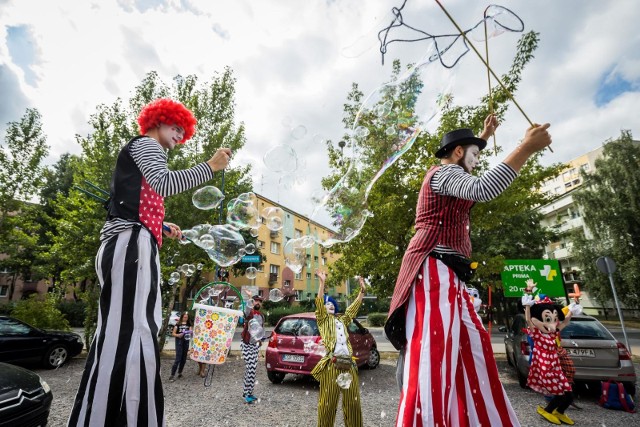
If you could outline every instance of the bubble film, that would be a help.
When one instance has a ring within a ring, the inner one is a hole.
[[[221,203],[225,196],[217,187],[213,186],[205,186],[195,191],[192,197],[192,202],[195,207],[202,210],[208,210],[217,208]]]
[[[227,206],[227,223],[240,230],[259,228],[260,224],[258,211],[256,207],[257,205],[257,200],[254,193],[244,193],[235,198],[230,201]]]
[[[211,260],[222,267],[228,267],[240,261],[241,257],[238,250],[245,248],[246,244],[241,234],[233,227],[228,224],[223,225],[216,225],[211,227],[209,233],[212,237],[214,241],[214,246],[206,251]]]
[[[283,293],[279,289],[275,288],[277,289],[271,289],[269,293],[269,300],[275,302],[281,301],[284,297]]]

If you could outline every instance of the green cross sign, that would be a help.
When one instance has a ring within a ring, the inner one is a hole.
[[[504,295],[507,297],[521,297],[526,287],[526,281],[530,279],[536,283],[539,293],[547,295],[551,298],[558,297],[565,297],[566,293],[558,260],[505,260],[505,265],[501,275],[504,286]]]

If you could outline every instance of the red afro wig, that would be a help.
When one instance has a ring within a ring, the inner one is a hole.
[[[140,127],[140,133],[145,134],[151,129],[161,124],[172,125],[177,125],[184,129],[184,137],[179,143],[183,143],[190,139],[195,132],[195,126],[197,122],[191,111],[179,102],[166,98],[160,98],[146,105],[140,113],[137,120]]]

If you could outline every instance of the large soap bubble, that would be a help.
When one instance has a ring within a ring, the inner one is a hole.
[[[267,228],[272,231],[278,231],[282,229],[283,225],[283,210],[278,207],[266,207],[261,211],[261,216],[265,219]]]
[[[206,251],[209,257],[217,264],[222,267],[227,267],[240,261],[241,257],[239,250],[245,248],[246,244],[241,234],[233,227],[228,224],[211,226],[209,233],[213,238],[214,242],[214,246]]]
[[[283,252],[285,259],[285,263],[295,274],[299,274],[303,269],[306,259],[306,249],[305,245],[308,244],[309,238],[308,236],[304,236],[296,239],[291,239],[285,244]]]
[[[269,295],[269,300],[275,302],[281,301],[284,297],[283,292],[279,289],[275,288],[270,290]]]
[[[205,186],[195,191],[192,197],[192,202],[195,207],[199,209],[206,210],[213,209],[219,206],[225,196],[217,187],[213,186]]]
[[[291,146],[285,145],[277,145],[268,150],[263,157],[263,161],[268,169],[274,172],[281,173],[292,172],[296,170],[298,166],[298,157],[295,151]]]
[[[257,276],[257,268],[252,266],[250,267],[248,267],[245,271],[245,277],[247,277],[249,279],[255,279]]]
[[[411,148],[420,134],[433,119],[437,117],[446,104],[443,100],[450,99],[442,95],[450,92],[453,82],[453,71],[439,65],[435,43],[432,43],[425,56],[412,67],[396,79],[377,88],[366,97],[357,114],[344,148],[344,157],[349,163],[345,173],[334,186],[315,207],[310,219],[316,221],[329,217],[338,232],[316,237],[317,242],[328,248],[335,243],[348,242],[358,235],[367,220],[372,215],[367,203],[368,197],[373,186],[383,173]],[[376,129],[387,129],[382,134]]]
[[[256,229],[260,227],[259,216],[257,208],[257,199],[254,193],[243,193],[229,202],[227,206],[227,223],[238,229]]]
[[[338,375],[336,381],[339,387],[343,389],[347,389],[349,388],[351,384],[353,379],[352,375],[348,372],[343,372]]]
[[[263,326],[255,319],[251,319],[248,324],[248,331],[251,336],[253,339],[258,341],[263,339],[265,335],[265,332]]]

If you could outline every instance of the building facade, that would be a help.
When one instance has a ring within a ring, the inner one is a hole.
[[[333,233],[329,228],[317,223],[287,207],[281,205],[257,193],[257,212],[262,212],[264,208],[273,207],[281,208],[283,212],[283,226],[281,230],[273,231],[266,227],[263,220],[263,225],[259,228],[256,244],[264,256],[262,263],[250,264],[257,268],[258,272],[255,279],[250,279],[245,276],[235,276],[231,273],[228,281],[238,289],[246,288],[256,290],[263,298],[268,299],[270,291],[274,289],[279,289],[287,300],[294,301],[303,301],[314,300],[317,294],[319,283],[314,273],[318,269],[326,269],[340,257],[334,254],[320,245],[316,244],[306,250],[306,261],[301,272],[296,274],[285,264],[284,247],[289,240],[306,235],[316,236],[326,239]],[[340,300],[344,299],[349,292],[347,282],[343,282],[336,289],[326,291]]]

